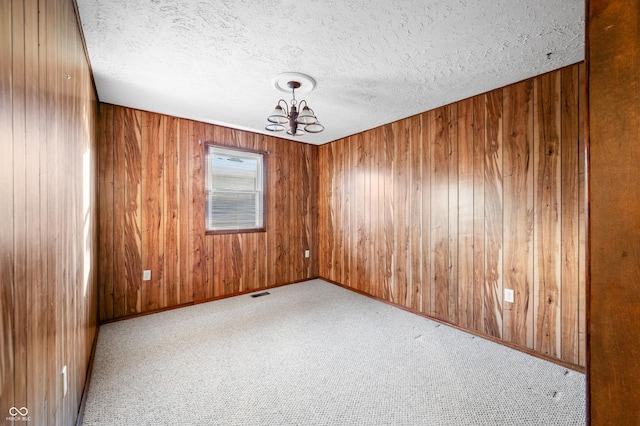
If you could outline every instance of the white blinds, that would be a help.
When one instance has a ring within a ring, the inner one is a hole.
[[[209,145],[208,144],[206,158],[206,229],[210,231],[233,231],[257,229],[263,228],[264,185],[263,180],[263,154],[259,153],[241,151]]]

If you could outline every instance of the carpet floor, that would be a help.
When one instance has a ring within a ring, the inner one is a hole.
[[[585,375],[365,297],[320,280],[311,281],[267,290],[271,294],[256,298],[243,295],[101,326],[84,415],[84,425],[488,425],[585,425]]]

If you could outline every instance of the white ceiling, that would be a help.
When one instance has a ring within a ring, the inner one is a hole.
[[[193,0],[76,0],[100,101],[272,135],[264,129],[267,117],[282,96],[288,102],[291,97],[272,86],[272,77],[283,72],[302,72],[317,79],[315,91],[296,97],[307,101],[326,129],[322,133],[293,138],[281,132],[274,135],[314,144],[322,144],[583,60],[584,54],[584,0],[392,0],[386,1],[248,0],[197,1]]]

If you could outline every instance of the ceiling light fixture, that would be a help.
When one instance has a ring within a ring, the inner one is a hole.
[[[269,123],[265,128],[270,131],[277,132],[285,130],[284,125],[288,123],[289,127],[286,133],[292,136],[301,136],[307,133],[319,133],[323,131],[324,127],[318,120],[314,112],[308,105],[307,100],[302,100],[299,104],[295,97],[296,89],[303,93],[311,91],[315,86],[315,80],[308,75],[297,73],[284,73],[277,76],[272,80],[276,88],[284,92],[291,91],[292,99],[288,105],[284,99],[280,99],[270,116],[267,119]]]

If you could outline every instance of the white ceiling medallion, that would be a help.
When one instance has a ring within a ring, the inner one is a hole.
[[[274,76],[271,80],[274,87],[284,93],[291,93],[291,87],[287,84],[292,81],[298,82],[301,85],[295,89],[297,94],[302,94],[310,92],[316,87],[316,80],[312,77],[303,73],[293,72],[286,72]]]

